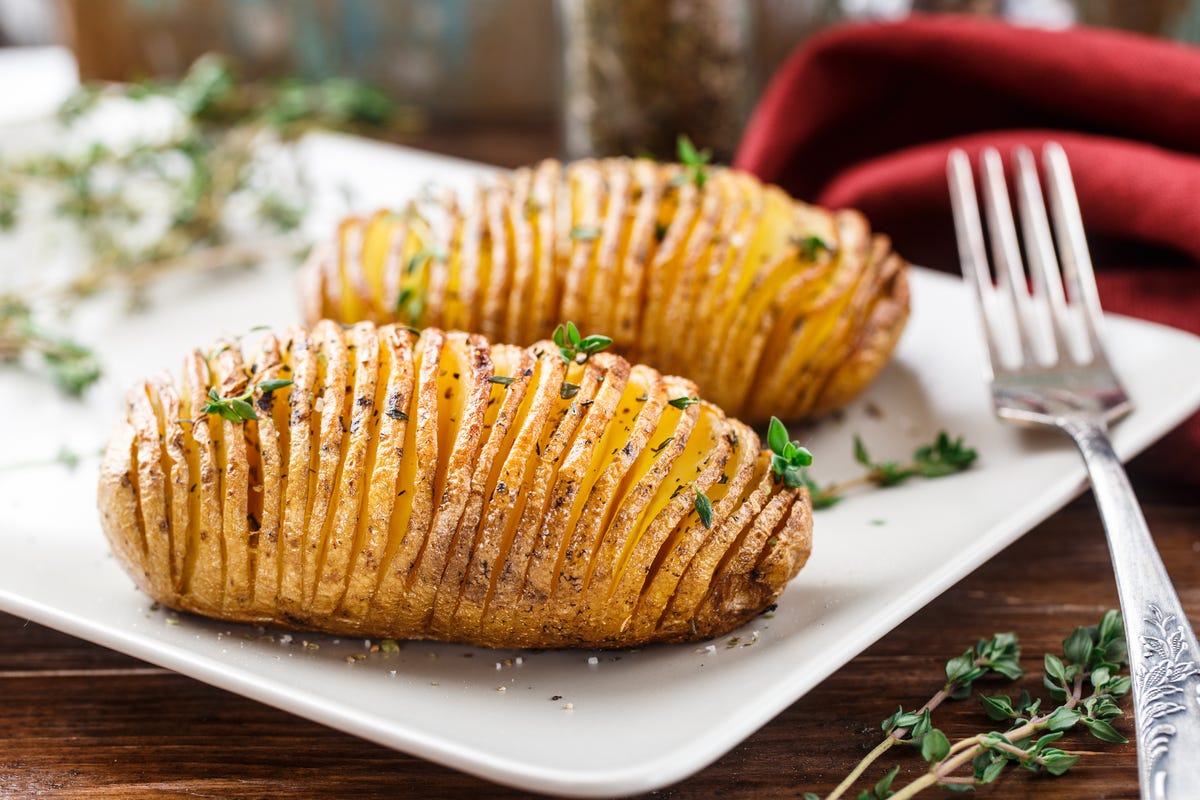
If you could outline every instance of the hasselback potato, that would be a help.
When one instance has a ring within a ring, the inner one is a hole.
[[[186,356],[179,384],[166,374],[133,386],[102,463],[98,498],[103,527],[119,560],[143,590],[168,607],[231,620],[368,636],[439,639],[499,647],[618,646],[716,636],[748,620],[774,599],[809,557],[812,516],[807,491],[780,483],[753,430],[697,397],[696,385],[606,352],[568,359],[549,341],[527,348],[490,344],[480,335],[361,323],[348,328],[323,320],[312,328],[265,335],[247,354],[234,342]]]
[[[343,220],[334,240],[314,250],[300,285],[308,320],[396,322],[477,331],[492,339],[527,344],[546,337],[562,319],[614,337],[616,351],[633,361],[694,379],[706,398],[755,425],[774,415],[796,419],[818,416],[848,402],[872,380],[889,358],[908,316],[907,266],[883,235],[873,235],[865,219],[852,209],[831,212],[793,200],[780,189],[737,170],[628,159],[578,161],[565,167],[554,160],[499,176],[463,199],[451,194],[419,200],[403,209]]]

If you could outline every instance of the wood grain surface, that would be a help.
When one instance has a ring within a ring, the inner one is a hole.
[[[529,796],[335,731],[11,616],[0,615],[0,798],[354,798],[512,798]],[[1028,676],[1016,686],[1039,690],[1041,654],[1061,649],[1061,639],[1076,625],[1091,624],[1117,602],[1107,550],[1092,499],[1084,495],[930,604],[707,769],[651,796],[676,799],[799,798],[805,790],[826,794],[880,738],[879,722],[898,706],[917,707],[942,683],[944,661],[986,635],[1011,629],[1021,637]],[[1192,621],[1200,621],[1200,492],[1193,486],[1173,483],[1155,475],[1151,453],[1135,463],[1131,473],[1152,530]],[[1017,770],[976,794],[981,798],[1097,799],[1137,797],[1134,749],[1072,734],[1065,748],[1085,754],[1079,765],[1062,778],[1048,779]],[[953,738],[991,728],[976,703],[949,704],[934,720]],[[504,162],[530,161],[552,150],[547,132],[503,132]],[[445,138],[430,137],[413,143],[457,154],[486,152],[486,139],[457,131]],[[870,772],[873,781],[894,764],[902,764],[901,778],[918,776],[922,763],[909,748],[897,748]],[[1129,736],[1132,724],[1125,718],[1116,727]],[[948,796],[936,789],[922,796]]]

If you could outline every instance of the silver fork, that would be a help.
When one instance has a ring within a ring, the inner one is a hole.
[[[1056,237],[1052,238],[1035,159],[1027,148],[1015,152],[1018,204],[1030,270],[1027,280],[1000,154],[990,148],[981,155],[981,178],[995,273],[989,268],[970,162],[963,151],[953,151],[948,160],[948,177],[964,279],[976,288],[990,362],[989,375],[996,415],[1017,424],[1058,428],[1070,436],[1083,454],[1107,536],[1129,643],[1141,796],[1155,800],[1200,798],[1200,673],[1195,660],[1200,647],[1159,556],[1129,482],[1110,441],[1106,427],[1133,409],[1110,364],[1101,337],[1102,315],[1075,192],[1065,154],[1058,144],[1048,144],[1042,153]]]

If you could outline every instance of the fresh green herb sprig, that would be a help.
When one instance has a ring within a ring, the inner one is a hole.
[[[599,335],[591,335],[583,338],[574,322],[569,321],[564,324],[558,324],[552,335],[552,339],[564,361],[582,364],[587,361],[590,356],[605,349],[611,345],[613,341],[610,337]]]
[[[792,242],[797,248],[798,254],[807,261],[815,261],[822,252],[834,252],[834,247],[827,240],[820,236],[815,234],[810,234],[796,239]]]
[[[300,257],[307,244],[297,232],[307,207],[309,186],[300,164],[285,157],[264,170],[259,159],[264,142],[291,143],[312,128],[364,130],[407,126],[417,122],[377,89],[342,78],[307,84],[294,80],[273,83],[240,81],[228,60],[209,54],[198,59],[181,79],[175,81],[84,85],[62,105],[58,117],[65,129],[86,136],[86,116],[107,98],[158,102],[178,109],[180,122],[166,137],[115,146],[95,138],[76,148],[48,148],[44,154],[0,161],[0,232],[18,225],[29,210],[47,208],[78,237],[88,255],[60,284],[12,290],[4,305],[16,304],[40,318],[43,314],[71,312],[78,302],[107,289],[126,289],[134,307],[145,302],[145,289],[167,273],[201,273],[256,264],[273,257]],[[16,361],[25,353],[42,355],[55,382],[68,394],[78,394],[99,377],[100,365],[87,343],[73,342],[38,325],[12,325],[0,319],[0,361]],[[149,230],[144,221],[161,217],[160,227]],[[153,209],[147,208],[142,196],[153,198]],[[127,191],[132,183],[146,191]]]
[[[205,414],[214,414],[230,422],[239,423],[258,419],[258,415],[250,401],[256,390],[260,390],[265,395],[277,390],[291,385],[293,381],[286,379],[272,379],[249,385],[243,394],[232,397],[222,397],[213,386],[208,393],[208,401],[203,410]]]
[[[776,484],[782,481],[786,487],[795,488],[806,486],[804,470],[812,464],[812,454],[797,441],[790,440],[786,426],[776,417],[772,417],[768,429],[767,442],[771,455],[771,466]]]
[[[801,479],[810,491],[813,507],[817,509],[831,506],[841,501],[849,490],[865,485],[884,487],[894,486],[915,477],[936,478],[952,475],[969,469],[977,458],[977,452],[964,444],[962,436],[953,439],[944,431],[940,431],[932,444],[921,446],[915,450],[910,461],[906,463],[891,461],[873,461],[859,435],[854,437],[854,454],[856,462],[866,468],[865,474],[839,483],[821,486],[806,472],[801,474]]]
[[[680,410],[684,410],[692,405],[699,404],[700,400],[695,397],[682,396],[668,400],[668,405]]]
[[[693,182],[697,188],[703,188],[708,178],[707,170],[712,158],[712,152],[708,149],[698,150],[688,136],[680,135],[677,140],[677,157],[685,168],[684,173],[672,180],[672,185],[678,186]]]
[[[70,338],[48,332],[35,322],[30,306],[20,298],[0,295],[0,363],[19,361],[24,353],[35,354],[40,357],[56,385],[67,395],[78,397],[102,375],[100,361],[91,349]]]
[[[1124,714],[1117,700],[1129,692],[1131,679],[1120,671],[1129,664],[1122,618],[1116,610],[1108,610],[1097,625],[1077,628],[1063,641],[1063,656],[1045,654],[1043,681],[1054,707],[1046,708],[1042,699],[1034,700],[1026,690],[1016,698],[1005,695],[978,695],[987,718],[1006,725],[1006,731],[988,731],[953,742],[932,724],[932,712],[947,699],[968,699],[975,681],[993,674],[1012,680],[1021,677],[1019,642],[1013,633],[998,634],[946,663],[946,684],[917,712],[897,711],[881,724],[887,736],[825,800],[840,799],[874,761],[898,743],[917,748],[929,769],[902,789],[893,789],[899,766],[886,773],[874,786],[857,794],[858,800],[904,800],[932,787],[961,792],[997,781],[1007,766],[1014,766],[1054,776],[1062,775],[1078,762],[1080,755],[1052,746],[1072,729],[1083,728],[1100,741],[1123,743],[1127,740],[1111,724]],[[820,800],[819,794],[804,793],[805,800]]]

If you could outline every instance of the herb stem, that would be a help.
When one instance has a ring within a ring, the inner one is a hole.
[[[837,800],[842,797],[845,792],[849,790],[870,765],[889,750],[893,746],[899,742],[898,738],[888,735],[866,756],[856,766],[836,788],[827,796],[826,800]]]
[[[837,800],[846,792],[871,764],[884,754],[894,745],[901,742],[911,729],[898,727],[890,731],[883,741],[864,757],[831,794],[827,796],[826,800]],[[953,682],[945,685],[934,694],[916,713],[921,714],[927,710],[931,712],[952,696],[959,683]],[[981,666],[985,663],[983,659],[977,658],[974,662],[976,666]]]

